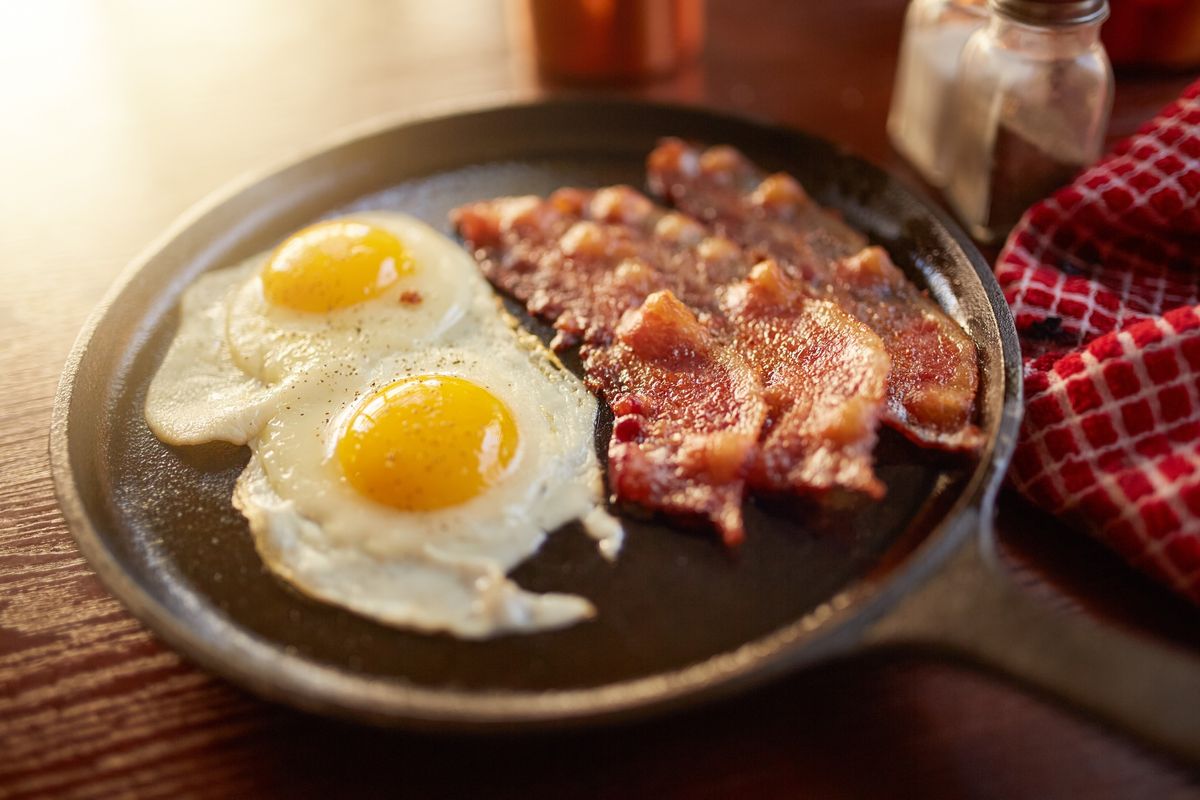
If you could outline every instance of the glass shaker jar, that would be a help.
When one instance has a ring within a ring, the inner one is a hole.
[[[945,177],[948,133],[951,129],[952,99],[959,56],[970,35],[985,24],[987,13],[985,0],[912,0],[907,11],[888,123],[888,132],[894,147],[919,170],[930,183],[941,186]]]
[[[946,192],[948,200],[976,239],[992,243],[1005,236],[1028,207],[1066,183],[1100,156],[1112,104],[1113,72],[1098,34],[1108,14],[1108,0],[989,0],[992,15],[986,26],[973,34],[962,52],[955,94],[957,120]]]

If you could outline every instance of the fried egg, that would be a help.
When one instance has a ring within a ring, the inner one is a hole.
[[[602,480],[593,442],[597,401],[537,339],[521,331],[501,307],[467,253],[428,226],[406,215],[376,213],[318,223],[238,266],[202,276],[183,294],[178,331],[149,388],[145,416],[152,431],[167,444],[186,445],[219,440],[249,445],[253,456],[235,486],[233,503],[245,516],[264,564],[302,592],[392,625],[471,638],[562,627],[595,615],[590,601],[572,594],[527,592],[506,574],[537,551],[548,532],[578,518],[610,559],[621,546],[621,527],[604,509]]]
[[[382,356],[439,341],[479,300],[492,305],[491,289],[476,274],[478,269],[440,234],[414,219],[396,215],[369,214],[319,223],[296,233],[268,255],[252,259],[243,267],[247,277],[229,297],[225,332],[233,359],[240,369],[269,384],[331,358],[367,363]]]

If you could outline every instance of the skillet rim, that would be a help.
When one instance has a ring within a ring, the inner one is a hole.
[[[751,117],[693,104],[637,100],[625,96],[515,93],[446,102],[385,115],[340,130],[317,145],[230,182],[189,208],[126,267],[85,321],[66,363],[55,397],[49,443],[51,471],[60,508],[80,550],[108,590],[161,639],[204,668],[268,699],[308,711],[372,723],[426,730],[470,731],[557,728],[640,717],[743,691],[791,670],[853,650],[871,625],[927,579],[990,516],[994,499],[1013,449],[1020,420],[1020,357],[1012,315],[986,261],[963,231],[927,198],[876,164],[820,137]],[[824,143],[880,173],[918,205],[950,236],[979,278],[999,335],[1000,362],[995,380],[1003,380],[1002,405],[995,434],[989,438],[973,474],[939,524],[879,582],[857,581],[808,614],[769,634],[681,669],[582,689],[529,691],[438,689],[354,674],[306,659],[254,638],[229,620],[211,612],[207,633],[199,633],[187,624],[188,619],[153,597],[128,571],[89,517],[75,482],[69,444],[71,405],[77,381],[97,330],[146,265],[201,219],[281,172],[342,147],[407,126],[465,116],[579,104],[684,113]]]

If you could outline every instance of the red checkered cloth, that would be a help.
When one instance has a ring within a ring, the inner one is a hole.
[[[1200,602],[1200,305],[1200,80],[1148,124],[1069,185],[1030,209],[1009,237],[996,266],[997,277],[1012,308],[1024,347],[1026,415],[1009,478],[1027,498],[1097,536],[1135,565],[1196,602]]]

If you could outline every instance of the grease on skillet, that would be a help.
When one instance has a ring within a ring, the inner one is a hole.
[[[249,456],[247,449],[221,445],[173,449],[155,440],[140,415],[147,384],[173,334],[178,314],[169,315],[129,366],[113,418],[112,446],[104,456],[113,501],[135,530],[133,557],[154,563],[163,572],[171,602],[187,604],[191,595],[209,599],[236,623],[266,641],[323,663],[364,674],[430,686],[481,689],[556,689],[594,686],[685,666],[736,647],[804,616],[849,586],[900,541],[916,540],[940,518],[939,509],[953,499],[972,465],[921,451],[887,430],[876,449],[877,471],[890,490],[886,502],[859,501],[841,508],[755,502],[747,507],[747,541],[739,553],[729,554],[715,537],[625,516],[626,546],[615,565],[605,562],[576,523],[549,538],[539,553],[512,573],[518,582],[534,591],[569,591],[587,596],[599,609],[598,619],[565,630],[473,642],[396,630],[307,598],[268,573],[256,555],[244,520],[228,502],[233,484]],[[413,180],[329,214],[379,208],[403,210],[447,232],[446,212],[465,201],[503,194],[546,193],[562,185],[641,184],[641,159],[582,156],[569,161],[531,159],[519,164],[500,162],[453,170]],[[897,230],[896,240],[886,242],[900,265],[915,275],[907,246],[923,232]],[[603,459],[611,417],[602,411],[595,438]],[[527,326],[546,339],[547,331],[509,304]],[[826,202],[818,183],[813,194]]]

